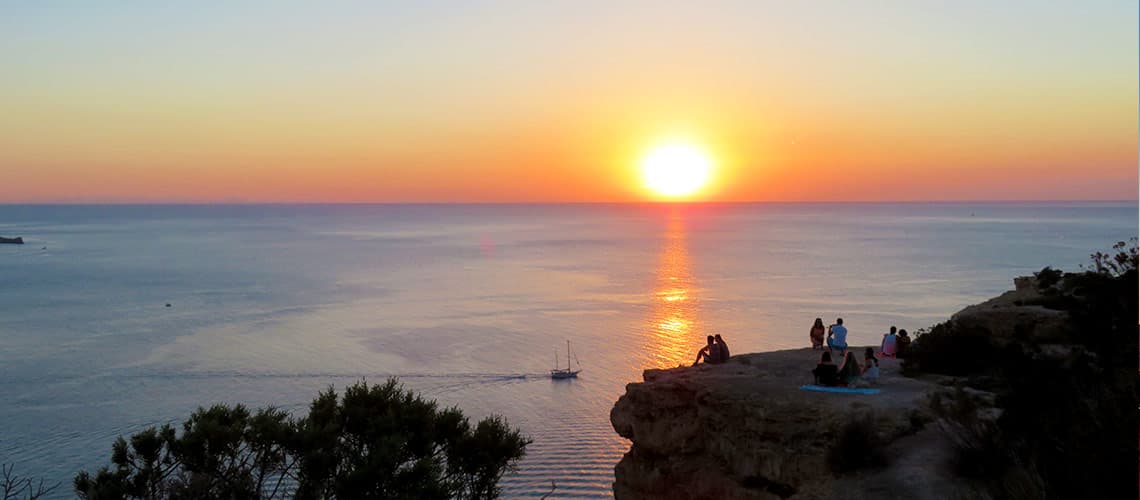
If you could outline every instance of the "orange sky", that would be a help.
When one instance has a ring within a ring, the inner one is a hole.
[[[637,163],[651,145],[680,136],[706,149],[717,163],[711,182],[692,199],[715,201],[790,201],[1132,199],[1137,198],[1137,7],[1126,3],[1040,7],[1035,4],[937,3],[862,4],[757,2],[706,9],[634,1],[619,7],[587,4],[406,7],[275,5],[273,9],[209,4],[197,10],[141,5],[108,9],[20,7],[0,21],[7,43],[0,48],[0,59],[10,77],[0,81],[0,203],[45,202],[401,202],[638,201],[655,198],[642,186]]]

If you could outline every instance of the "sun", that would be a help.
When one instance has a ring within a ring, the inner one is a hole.
[[[709,156],[697,147],[687,143],[671,143],[652,148],[641,161],[643,177],[648,188],[662,196],[675,197],[690,195],[700,189],[708,180],[712,166]]]

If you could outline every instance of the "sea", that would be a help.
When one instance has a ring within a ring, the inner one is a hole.
[[[913,332],[944,320],[961,308],[1012,288],[1012,279],[1051,266],[1076,271],[1095,252],[1138,235],[1137,202],[671,204],[83,205],[0,205],[0,236],[23,236],[25,245],[0,245],[0,463],[14,464],[16,474],[62,483],[51,497],[70,498],[74,474],[109,464],[113,440],[153,425],[180,422],[198,407],[221,403],[276,407],[302,414],[319,391],[365,381],[378,384],[391,377],[444,406],[457,406],[474,419],[499,414],[534,440],[524,460],[501,483],[506,498],[602,498],[612,496],[613,469],[630,444],[613,431],[608,414],[628,383],[640,381],[643,370],[691,364],[706,335],[721,334],[735,354],[806,347],[812,321],[844,318],[852,344],[876,344],[891,325]],[[582,370],[576,380],[550,380],[556,365]]]

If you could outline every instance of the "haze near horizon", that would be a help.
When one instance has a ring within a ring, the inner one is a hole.
[[[1137,4],[1124,2],[954,3],[727,2],[703,6],[651,2],[467,3],[440,1],[404,6],[354,2],[311,4],[301,2],[93,5],[80,2],[10,5],[0,8],[0,63],[7,69],[0,85],[0,203],[291,202],[506,202],[771,201],[1120,200],[1137,199],[1138,83]]]

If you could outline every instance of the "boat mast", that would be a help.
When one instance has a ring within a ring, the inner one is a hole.
[[[569,372],[571,371],[570,358],[570,342],[571,341],[567,340],[568,358],[568,364],[567,371]]]

